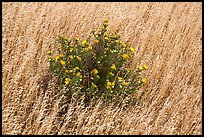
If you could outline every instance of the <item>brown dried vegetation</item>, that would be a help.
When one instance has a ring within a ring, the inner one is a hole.
[[[2,5],[2,26],[2,75],[2,134],[201,134],[202,116],[202,76],[202,26],[202,10],[201,3],[81,3],[8,3],[4,2]],[[122,41],[129,40],[129,43],[135,47],[136,54],[133,66],[137,63],[140,64],[147,64],[149,69],[145,74],[149,80],[149,84],[139,91],[139,97],[140,101],[134,106],[126,107],[122,107],[105,106],[99,102],[93,107],[82,109],[73,98],[71,103],[66,103],[66,97],[62,96],[54,84],[55,80],[51,79],[47,71],[48,67],[46,57],[46,52],[52,44],[57,35],[62,34],[72,37],[77,35],[80,38],[87,36],[93,27],[98,28],[105,18],[110,18],[109,30],[121,34]]]

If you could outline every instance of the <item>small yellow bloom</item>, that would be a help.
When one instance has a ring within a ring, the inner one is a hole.
[[[120,43],[125,49],[126,45],[126,44],[121,41],[120,40]]]
[[[143,68],[146,70],[149,68],[145,65],[143,65]]]
[[[118,79],[120,82],[123,78],[122,77],[118,77]]]
[[[73,48],[70,48],[70,52],[74,51],[73,50]]]
[[[74,71],[79,70],[79,67],[76,67],[73,69]]]
[[[82,40],[82,45],[87,45],[88,44],[87,40]]]
[[[77,59],[79,61],[83,60],[81,58],[81,57],[78,56]]]
[[[111,69],[117,70],[116,69],[116,67],[114,63],[111,67]]]
[[[122,56],[124,59],[128,58],[128,55],[127,54],[123,54]]]
[[[110,72],[109,71],[109,75],[114,76],[114,73]]]
[[[88,48],[88,50],[92,50],[92,46],[89,45]]]
[[[142,80],[140,80],[144,83],[147,83],[147,78],[142,78]]]
[[[52,52],[49,50],[47,52],[48,55],[51,55]]]
[[[142,68],[144,67],[140,66],[137,68],[141,71],[144,69]]]
[[[69,58],[72,59],[74,58],[73,55],[69,55]]]
[[[108,37],[103,38],[107,41],[109,40]]]
[[[112,83],[109,81],[108,80],[106,84],[108,85],[106,86],[111,86]]]
[[[97,85],[93,83],[92,84],[92,88],[97,88]]]
[[[95,75],[98,74],[98,70],[96,69],[94,69],[93,72]]]
[[[65,70],[65,73],[68,73],[69,71],[70,70]]]
[[[92,34],[89,34],[89,37],[92,37]]]
[[[110,89],[111,87],[112,82],[111,84],[111,82],[107,81],[106,86],[107,89]]]
[[[65,61],[61,60],[60,61],[60,62],[63,66],[65,63]]]
[[[130,50],[133,52],[136,50],[132,47],[130,47]]]
[[[82,78],[82,76],[80,72],[79,71],[76,75],[77,77]]]
[[[66,78],[65,80],[65,84],[69,85],[68,84],[70,83],[71,79],[70,78]]]
[[[59,58],[59,56],[56,56],[56,60],[60,59]]]
[[[115,81],[111,83],[112,88],[114,88],[115,84]]]

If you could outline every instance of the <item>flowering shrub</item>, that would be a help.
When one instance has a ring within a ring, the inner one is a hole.
[[[128,101],[131,101],[131,99],[135,99],[135,95],[140,87],[145,83],[147,83],[147,79],[141,77],[141,72],[149,68],[145,65],[141,66],[134,70],[130,68],[135,50],[134,48],[129,46],[127,42],[120,41],[120,35],[116,35],[112,33],[107,34],[108,20],[105,20],[98,33],[94,28],[86,39],[80,40],[76,37],[71,39],[69,39],[63,36],[59,36],[56,41],[58,46],[54,48],[54,50],[50,50],[47,52],[48,56],[49,68],[53,75],[57,77],[60,81],[60,87],[70,98],[74,95],[83,100],[84,104],[89,104],[92,99],[102,98],[105,102],[118,101],[125,99]]]

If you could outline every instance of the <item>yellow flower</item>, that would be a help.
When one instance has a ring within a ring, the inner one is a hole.
[[[128,58],[128,55],[127,54],[123,54],[122,56],[124,59]]]
[[[145,65],[143,65],[143,68],[146,70],[149,68]]]
[[[147,83],[147,78],[142,78],[142,80],[140,80],[144,83]]]
[[[109,81],[107,81],[106,86],[107,90],[108,89],[112,88],[110,87],[112,83]]]
[[[81,58],[81,57],[78,56],[77,59],[79,61],[83,60]]]
[[[76,67],[73,69],[74,71],[79,70],[79,67]]]
[[[110,72],[109,71],[109,75],[114,76],[114,73]]]
[[[47,52],[48,55],[51,55],[52,52],[49,50]]]
[[[115,84],[115,81],[111,83],[112,88],[114,88]]]
[[[63,66],[65,63],[65,61],[61,60],[60,61],[60,62]]]
[[[123,78],[122,77],[118,77],[118,79],[120,82]]]
[[[70,48],[70,52],[74,51],[73,50],[73,48]]]
[[[63,54],[59,54],[59,57],[63,57]]]
[[[87,40],[82,40],[82,45],[87,45],[88,44]]]
[[[97,85],[93,83],[92,84],[92,88],[97,88]]]
[[[93,72],[95,75],[98,74],[98,70],[96,69],[94,69]]]
[[[89,45],[88,48],[88,50],[92,50],[92,46]]]
[[[144,67],[140,66],[137,68],[141,71],[144,69],[142,68]]]
[[[114,63],[111,67],[111,69],[117,70],[116,69],[116,67]]]
[[[89,34],[89,37],[92,37],[92,34]]]
[[[70,70],[65,70],[65,73],[68,73],[69,71]]]
[[[69,58],[72,59],[74,58],[73,55],[69,55]]]
[[[69,85],[68,84],[70,83],[71,79],[70,78],[66,78],[65,80],[65,84]]]
[[[136,50],[132,47],[130,47],[130,50],[133,52]]]
[[[59,58],[59,56],[56,56],[56,60],[60,59]]]
[[[79,71],[76,75],[77,77],[82,78],[82,76],[80,72]]]
[[[107,41],[109,40],[108,37],[103,38]]]
[[[121,41],[120,40],[120,43],[125,49],[126,45],[126,44]]]

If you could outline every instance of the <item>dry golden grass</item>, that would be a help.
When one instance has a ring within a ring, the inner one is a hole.
[[[2,5],[3,10],[2,45],[2,63],[3,67],[2,74],[2,119],[3,134],[201,134],[202,124],[202,67],[202,26],[202,10],[201,3],[92,3],[4,3]],[[66,98],[60,95],[49,76],[46,76],[48,66],[46,58],[46,52],[52,44],[57,35],[62,34],[72,37],[76,35],[80,38],[86,37],[93,27],[98,28],[102,21],[107,18],[110,19],[109,31],[117,32],[122,35],[122,40],[127,40],[136,48],[136,54],[133,66],[140,64],[148,64],[149,70],[145,73],[149,80],[149,84],[139,91],[139,97],[140,101],[134,106],[126,108],[122,107],[105,106],[99,102],[95,107],[83,109],[74,101],[70,104],[66,104]],[[44,81],[43,87],[39,84]]]

